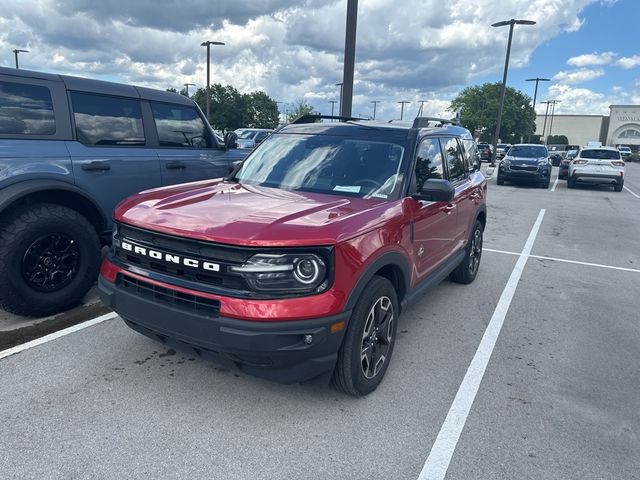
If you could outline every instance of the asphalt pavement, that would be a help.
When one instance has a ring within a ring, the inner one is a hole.
[[[318,385],[284,386],[250,377],[171,349],[129,330],[119,319],[108,320],[0,360],[0,474],[2,478],[85,478],[354,479],[389,478],[398,479],[439,478],[437,465],[449,479],[619,479],[640,478],[640,300],[640,249],[640,165],[628,164],[626,190],[619,193],[600,188],[567,189],[565,180],[546,190],[524,186],[497,186],[493,177],[489,183],[489,213],[481,269],[474,284],[464,286],[445,281],[401,316],[393,359],[381,387],[367,398],[354,399]],[[445,434],[456,424],[462,429],[458,437]],[[465,386],[477,379],[477,391]],[[486,370],[475,369],[485,358]],[[486,341],[494,332],[495,344]]]

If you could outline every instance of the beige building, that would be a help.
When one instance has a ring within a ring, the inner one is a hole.
[[[591,141],[600,141],[603,145],[616,146],[624,145],[630,147],[634,151],[640,151],[640,106],[620,105],[610,105],[610,116],[598,115],[554,115],[552,120],[550,114],[547,118],[545,127],[545,115],[536,115],[536,134],[542,134],[544,128],[545,136],[554,135],[566,135],[570,144],[585,145]]]

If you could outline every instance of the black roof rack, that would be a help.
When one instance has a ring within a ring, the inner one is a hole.
[[[330,119],[344,121],[350,121],[363,120],[358,118],[352,117],[337,116],[325,115],[320,115],[310,114],[308,115],[304,115],[291,122],[293,124],[301,124],[314,123],[320,120],[325,119]]]
[[[445,119],[433,117],[416,117],[413,122],[413,128],[425,128],[430,126],[429,123],[434,122],[441,124],[436,126],[442,126],[446,124],[457,125],[455,126],[460,126],[460,122],[455,119]]]

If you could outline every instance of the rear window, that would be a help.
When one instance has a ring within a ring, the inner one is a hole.
[[[156,103],[151,104],[159,139],[160,146],[167,147],[210,148],[212,144],[208,130],[199,115],[195,107]]]
[[[621,159],[619,151],[604,149],[590,149],[588,150],[583,150],[580,155],[581,158],[586,159],[597,159],[610,160]]]
[[[53,135],[56,131],[52,101],[49,89],[43,86],[31,85],[0,81],[0,134],[47,135]]]

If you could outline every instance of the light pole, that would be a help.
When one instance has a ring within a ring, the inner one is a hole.
[[[207,77],[206,96],[207,94],[206,103],[206,111],[207,121],[210,122],[210,45],[220,45],[222,46],[226,44],[224,42],[210,41],[201,42],[201,46],[206,46],[207,50]]]
[[[378,103],[380,103],[380,101],[371,101],[370,103],[374,104],[373,105],[373,118],[371,119],[375,120],[376,118],[376,108]]]
[[[423,113],[424,103],[426,102],[425,100],[421,100],[420,103],[420,107],[416,116],[416,117],[420,117]]]
[[[335,85],[340,87],[339,106],[339,115],[343,116],[342,115],[342,114],[343,94],[343,86],[344,86],[343,82],[338,82],[340,83],[336,83]]]
[[[331,102],[331,116],[334,116],[334,111],[335,105],[337,102],[333,100],[329,101],[330,104]]]
[[[512,41],[514,27],[516,24],[521,25],[535,25],[536,21],[511,19],[504,21],[498,22],[491,25],[493,27],[500,27],[509,25],[509,32],[508,43],[503,76],[502,86],[498,110],[496,125],[493,142],[493,152],[490,166],[495,167],[495,159],[502,118],[506,88],[507,75]]]
[[[190,83],[186,83],[184,84],[185,88],[185,92],[187,97],[189,97],[189,86],[196,86],[196,84]]]
[[[527,82],[534,81],[535,81],[535,88],[534,93],[533,104],[534,114],[535,112],[536,102],[538,89],[538,85],[540,81],[550,81],[550,79],[537,77],[536,78],[526,79]],[[531,138],[531,134],[530,133],[528,141],[530,142]],[[536,112],[536,116],[537,118],[537,114]],[[535,126],[535,121],[534,124]]]
[[[356,39],[358,0],[347,0],[345,43],[343,75],[343,85],[341,85],[340,114],[343,117],[351,117],[352,113],[355,60]]]
[[[400,119],[402,122],[403,118],[404,106],[406,104],[412,103],[408,101],[400,101],[396,103],[402,104],[401,105],[401,114]]]
[[[555,110],[555,105],[561,101],[557,100],[552,100],[548,102],[551,103],[551,115],[549,131],[549,138],[551,135],[553,122]],[[545,142],[545,144],[547,143],[549,142]]]
[[[552,103],[549,101],[544,101],[546,102],[541,102],[541,103],[546,105],[545,115],[542,134],[541,139],[544,145],[545,143],[546,145],[546,136],[545,138],[546,127],[549,110],[549,105]]]
[[[13,52],[15,56],[15,63],[16,69],[19,69],[18,54],[21,53],[27,53],[30,51],[23,49],[14,49]]]

